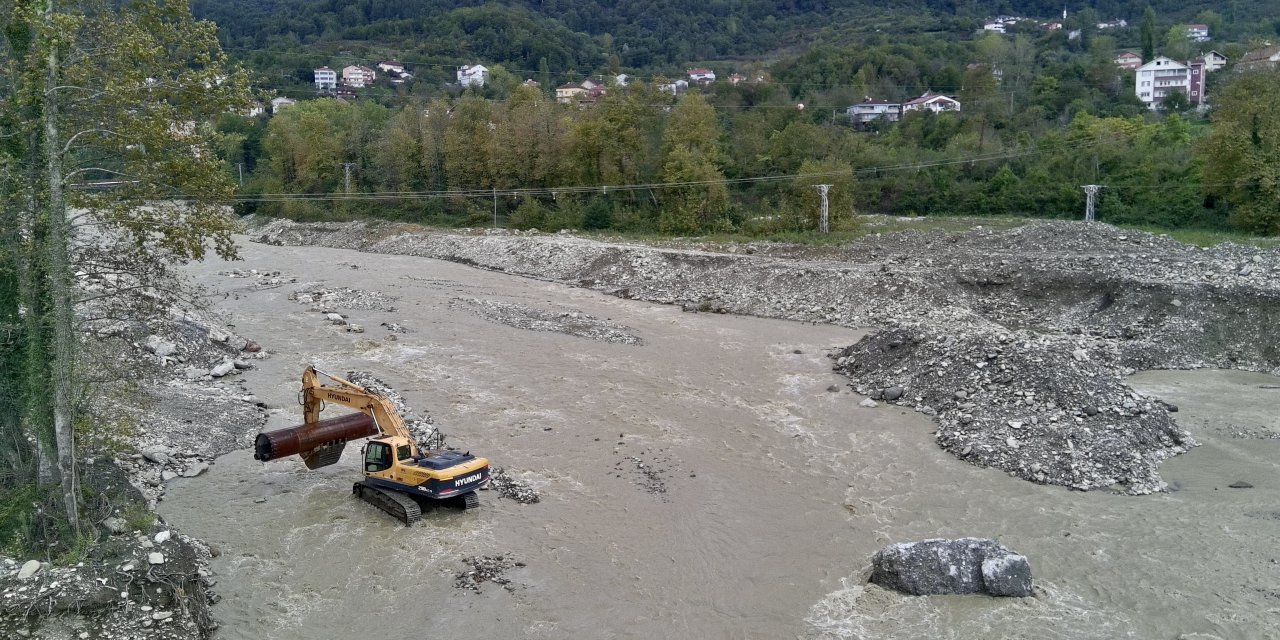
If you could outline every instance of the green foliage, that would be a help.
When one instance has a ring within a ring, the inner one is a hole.
[[[1245,73],[1221,89],[1211,118],[1212,128],[1196,149],[1203,164],[1205,190],[1212,196],[1224,198],[1231,206],[1230,223],[1237,228],[1265,235],[1280,235],[1280,112],[1275,108],[1280,102],[1280,73]]]

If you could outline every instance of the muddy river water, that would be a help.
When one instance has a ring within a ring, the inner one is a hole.
[[[212,566],[222,600],[215,610],[221,640],[384,637],[595,638],[1223,638],[1280,638],[1280,440],[1257,437],[1280,431],[1280,379],[1241,372],[1147,372],[1134,377],[1131,384],[1181,407],[1177,417],[1203,445],[1164,464],[1162,472],[1176,491],[1142,498],[1041,486],[963,463],[936,447],[929,418],[897,407],[862,408],[824,354],[859,339],[854,329],[698,313],[421,258],[246,244],[240,264],[206,263],[191,269],[197,280],[229,295],[219,304],[237,328],[273,354],[244,375],[248,389],[272,408],[268,429],[301,422],[296,399],[300,373],[308,362],[328,371],[369,370],[401,391],[411,405],[431,414],[455,444],[487,457],[540,489],[543,502],[526,506],[482,492],[482,508],[473,512],[435,511],[409,529],[349,494],[360,468],[351,447],[341,463],[313,472],[294,459],[258,464],[246,448],[224,456],[202,477],[174,480],[158,510],[174,526],[220,548]],[[1039,593],[1036,598],[904,597],[863,585],[869,557],[884,544],[937,537],[993,537],[1030,558]],[[645,344],[617,344],[493,323],[456,302],[460,298],[511,303],[553,312],[584,313],[626,327]],[[367,332],[347,333],[287,296],[306,281],[387,294],[396,310],[343,310]],[[464,556],[501,555],[525,564],[507,572],[512,589],[486,583],[478,593],[453,586]],[[281,272],[300,281],[264,291],[217,273],[230,267]],[[383,321],[407,328],[392,341]]]

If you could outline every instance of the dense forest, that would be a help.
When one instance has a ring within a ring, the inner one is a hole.
[[[302,102],[254,119],[228,115],[219,123],[228,170],[243,182],[240,209],[318,219],[369,211],[403,219],[472,224],[498,216],[503,224],[544,229],[586,227],[686,233],[733,229],[756,233],[813,229],[817,182],[833,183],[833,212],[849,222],[852,212],[1000,214],[1076,217],[1083,207],[1082,184],[1104,184],[1100,209],[1103,220],[1162,226],[1224,227],[1276,234],[1276,215],[1257,214],[1258,189],[1228,182],[1205,183],[1219,121],[1232,117],[1216,97],[1241,80],[1229,67],[1208,76],[1213,113],[1171,99],[1159,112],[1148,111],[1134,95],[1134,75],[1113,62],[1117,51],[1147,49],[1183,60],[1213,48],[1235,60],[1280,30],[1261,2],[1238,1],[1212,10],[1193,2],[1099,2],[1068,15],[1065,29],[1049,30],[1036,22],[1014,25],[1008,34],[981,33],[983,17],[996,13],[1054,16],[1048,2],[893,2],[872,7],[854,2],[570,3],[551,0],[540,3],[339,3],[327,1],[197,4],[197,10],[219,20],[222,42],[258,75],[264,98],[281,94]],[[382,59],[399,59],[416,75],[412,81],[394,86],[383,79],[353,100],[316,99],[310,70],[319,65],[371,64]],[[956,96],[963,106],[959,113],[910,112],[899,122],[855,126],[844,110],[867,97],[902,101],[927,92]],[[613,86],[593,104],[559,104],[551,89],[560,82],[608,78],[623,71],[632,77],[630,86]],[[716,69],[722,80],[679,97],[655,87],[697,63]],[[464,90],[451,82],[460,62],[482,62],[491,68],[489,83]],[[1206,44],[1189,41],[1183,25],[1192,21],[1209,24],[1215,38]],[[1260,159],[1276,154],[1275,133],[1256,133]],[[1095,23],[1123,16],[1129,25],[1102,30]],[[732,71],[752,78],[735,86],[723,80]],[[1237,95],[1233,110],[1257,103],[1248,95]],[[520,85],[530,77],[542,83],[538,90]],[[1263,103],[1257,117],[1274,122]]]

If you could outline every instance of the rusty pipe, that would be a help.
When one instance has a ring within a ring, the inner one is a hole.
[[[279,430],[259,433],[255,440],[254,451],[254,460],[267,461],[297,454],[306,455],[323,446],[376,435],[379,431],[372,417],[362,413],[355,413]]]

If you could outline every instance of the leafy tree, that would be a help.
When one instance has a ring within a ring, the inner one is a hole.
[[[4,38],[0,61],[9,73],[0,87],[0,117],[12,131],[0,151],[0,166],[4,171],[0,207],[15,228],[4,238],[9,273],[18,275],[18,304],[25,314],[20,342],[3,344],[5,349],[22,349],[29,391],[38,391],[18,419],[27,438],[3,438],[9,460],[38,459],[53,450],[68,531],[78,536],[80,515],[75,433],[85,350],[79,347],[85,318],[147,318],[158,301],[170,300],[171,266],[203,257],[210,246],[223,258],[235,257],[231,222],[220,206],[233,192],[216,152],[213,130],[203,125],[233,108],[242,109],[249,101],[245,73],[230,68],[218,46],[213,24],[193,21],[184,0],[130,0],[117,4],[45,0],[13,0],[0,4]],[[8,482],[20,484],[46,477],[49,470],[24,465]],[[101,191],[71,189],[72,184],[109,179],[114,188]],[[12,318],[13,302],[0,303],[0,321]],[[26,449],[34,439],[37,456]]]
[[[1164,54],[1172,59],[1180,61],[1186,61],[1192,56],[1192,42],[1188,33],[1186,25],[1174,25],[1168,32],[1165,39]]]
[[[1215,101],[1215,107],[1211,117],[1212,129],[1196,148],[1204,167],[1205,192],[1225,199],[1233,206],[1229,222],[1242,229],[1268,235],[1280,235],[1280,112],[1274,108],[1280,101],[1280,73],[1248,73],[1240,76],[1221,89]]]
[[[1154,10],[1151,6],[1147,6],[1144,11],[1141,19],[1140,26],[1141,53],[1143,62],[1148,62],[1154,59],[1155,55],[1155,25],[1156,15]]]

